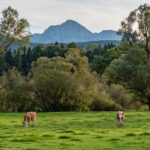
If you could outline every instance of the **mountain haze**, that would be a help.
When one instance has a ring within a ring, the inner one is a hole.
[[[80,42],[96,41],[105,40],[115,40],[119,41],[121,38],[121,36],[117,35],[116,31],[110,30],[105,30],[99,33],[93,33],[80,24],[75,21],[71,20],[67,20],[67,21],[63,23],[60,25],[51,26],[46,29],[42,34],[33,34],[33,35],[30,40],[34,43],[45,43],[43,44],[51,43],[55,43],[56,41],[60,43]]]

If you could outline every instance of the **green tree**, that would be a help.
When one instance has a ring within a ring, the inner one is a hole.
[[[67,47],[70,48],[78,48],[78,45],[74,42],[70,43],[69,43]]]
[[[5,64],[5,60],[3,56],[1,54],[0,59],[0,76],[1,76],[5,68],[4,69]]]
[[[123,35],[122,41],[124,42],[122,43],[126,43],[126,45],[132,46],[136,43],[140,44],[145,50],[147,54],[148,59],[149,58],[150,52],[149,44],[150,40],[150,6],[147,4],[143,4],[145,5],[138,6],[140,7],[131,12],[127,18],[123,21],[121,23],[121,29],[119,30],[119,34]],[[127,47],[128,46],[124,47],[127,48]],[[128,48],[130,48],[129,46]]]
[[[76,48],[73,48],[69,49],[65,57],[66,58],[60,57],[52,57],[54,58],[41,57],[36,61],[32,63],[32,70],[29,76],[31,78],[33,85],[33,90],[36,96],[37,103],[40,108],[41,106],[44,111],[59,111],[66,110],[64,111],[72,110],[85,111],[90,109],[90,106],[94,98],[93,94],[97,95],[98,91],[98,80],[96,75],[92,74],[89,70],[88,65],[88,61],[87,57],[83,56],[82,55],[81,50]]]
[[[9,70],[7,69],[9,68],[13,66],[14,66],[14,60],[11,50],[10,49],[4,54],[5,64],[5,71]]]
[[[25,111],[30,110],[31,106],[33,106],[34,93],[32,91],[31,85],[26,82],[22,76],[16,69],[17,68],[14,68],[10,69],[6,72],[3,73],[3,75],[0,80],[1,82],[1,87],[0,92],[3,96],[0,100],[2,102],[3,106],[1,106],[5,112],[11,112],[16,111],[14,112],[21,111]]]
[[[94,51],[92,50],[96,49],[100,47],[95,43],[92,43],[88,44],[88,45],[86,49],[88,51]]]
[[[17,11],[18,10],[16,10],[9,6],[9,7],[3,10],[2,12],[2,16],[0,24],[0,52],[6,51],[11,45],[15,43],[16,44],[22,44],[27,43],[29,42],[29,38],[31,34],[28,29],[29,28],[29,24],[26,19],[20,18],[22,19],[19,19],[19,15]]]
[[[93,61],[91,65],[92,72],[93,71],[95,71],[101,76],[106,68],[108,67],[113,60],[118,58],[121,54],[123,52],[118,48],[114,47],[108,50],[107,51],[103,56],[99,55],[101,56],[95,56]]]
[[[88,56],[89,62],[93,62],[95,56],[100,56],[104,55],[107,51],[107,49],[105,49],[99,45],[92,43],[90,44],[89,44],[87,48],[86,54],[87,58]]]
[[[130,48],[127,54],[122,55],[119,59],[114,60],[111,64],[106,70],[104,74],[104,78],[111,83],[120,84],[132,92],[139,97],[141,102],[148,105],[150,111],[150,63],[149,58],[147,61],[147,54],[144,49],[142,49],[136,46]]]
[[[109,82],[120,84],[124,86],[127,89],[135,93],[135,94],[141,102],[148,105],[150,110],[150,89],[149,85],[150,81],[149,82],[150,74],[149,68],[150,66],[149,60],[150,50],[149,46],[150,38],[150,6],[146,4],[144,4],[130,13],[128,17],[121,24],[121,28],[119,31],[123,36],[122,40],[121,45],[123,45],[123,49],[127,52],[118,59],[113,61],[110,66],[106,71],[104,77],[106,77]]]
[[[44,111],[53,111],[70,110],[74,110],[78,109],[78,102],[79,92],[76,91],[78,91],[77,84],[74,80],[74,78],[72,75],[71,69],[73,68],[73,64],[64,61],[64,59],[60,57],[52,58],[40,57],[37,61],[32,64],[33,80],[34,86],[34,90],[36,97],[38,105],[40,108],[41,106]]]
[[[20,50],[19,48],[16,52],[15,50],[14,57],[14,64],[18,70],[21,70],[22,63],[21,52],[20,54]]]

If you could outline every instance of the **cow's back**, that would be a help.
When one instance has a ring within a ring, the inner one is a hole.
[[[31,116],[31,120],[34,121],[36,120],[36,112],[29,112],[27,113]]]
[[[125,116],[123,111],[122,113],[122,118],[120,119],[124,120]]]

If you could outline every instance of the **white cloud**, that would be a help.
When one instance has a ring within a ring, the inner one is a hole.
[[[77,21],[93,32],[100,32],[101,30],[110,29],[116,30],[119,28],[121,20],[126,17],[128,16],[129,12],[136,8],[140,5],[146,3],[150,4],[150,0],[0,0],[0,9],[2,10],[8,6],[9,5],[18,10],[19,13],[21,17],[24,17],[30,22],[31,26],[31,30],[33,33],[36,32],[43,32],[47,27],[51,25],[60,24],[68,19],[72,19]]]

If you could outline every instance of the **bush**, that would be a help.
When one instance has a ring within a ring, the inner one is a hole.
[[[107,93],[104,91],[103,91],[98,95],[100,96],[95,96],[93,102],[91,106],[93,108],[91,109],[95,111],[110,110],[114,110],[121,109],[121,106],[115,103],[108,93]]]

